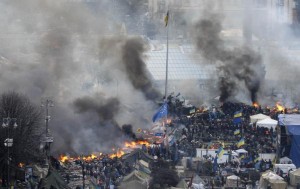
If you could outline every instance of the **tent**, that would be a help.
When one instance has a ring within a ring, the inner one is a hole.
[[[137,180],[131,180],[133,181],[126,182],[122,182],[120,186],[119,185],[119,189],[130,189],[128,188],[133,189],[145,189],[149,188],[146,186],[148,185]]]
[[[291,139],[292,143],[289,158],[291,158],[293,162],[296,166],[297,168],[300,167],[300,124],[300,114],[281,114],[278,116],[279,120],[279,125],[281,126],[285,126],[288,134],[291,136]]]
[[[239,177],[235,175],[230,175],[232,176],[228,176],[226,180],[226,185],[224,186],[229,187],[235,187],[242,184],[241,183],[241,182]]]
[[[33,166],[32,164],[33,174],[33,175],[39,177],[39,178],[43,178],[47,176],[48,172],[48,169],[47,168],[43,168],[35,164]]]
[[[201,183],[197,184],[193,183],[192,186],[193,189],[205,189],[205,188],[204,184]]]
[[[282,157],[284,158],[280,158],[280,162],[279,160],[280,164],[288,164],[292,163],[292,160],[291,159],[287,157]]]
[[[180,181],[176,186],[176,188],[185,189],[189,188],[188,187],[188,185],[182,178]]]
[[[234,151],[239,154],[245,154],[249,152],[244,149],[239,149]]]
[[[279,173],[280,171],[280,169],[283,173],[282,177],[283,176],[286,176],[290,170],[295,170],[296,168],[297,167],[293,164],[275,164],[273,170],[275,172]]]
[[[127,188],[136,189],[147,189],[150,178],[150,175],[149,175],[145,173],[140,171],[134,170],[128,175],[124,177],[121,183],[119,188],[122,189],[129,189]]]
[[[202,178],[197,175],[196,174],[193,178],[192,188],[197,189],[204,189],[205,187],[204,186],[204,182]]]
[[[290,178],[290,181],[291,185],[296,186],[298,184],[300,184],[300,169],[296,169],[298,170],[291,171],[289,174]]]
[[[204,183],[203,179],[200,179],[202,178],[197,175],[196,174],[193,178],[193,183],[197,184]]]
[[[287,184],[282,177],[281,177],[270,170],[262,174],[260,180],[259,184],[259,188],[264,189],[266,189],[268,185],[275,189],[279,189],[286,188]]]
[[[258,114],[250,116],[250,122],[253,123],[254,123],[267,118],[272,119],[268,116],[263,114]]]
[[[275,129],[277,125],[278,122],[277,121],[270,118],[267,118],[259,121],[257,121],[256,125],[261,127],[265,127],[271,129],[271,128]]]
[[[283,189],[287,188],[287,183],[283,180],[276,180],[270,179],[269,182],[271,186],[272,189]]]
[[[48,175],[40,181],[38,189],[69,189],[71,188],[67,186],[67,184],[57,171],[53,170],[54,169],[49,169]]]

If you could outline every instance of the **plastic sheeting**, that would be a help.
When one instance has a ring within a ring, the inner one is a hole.
[[[292,142],[290,153],[290,157],[297,168],[300,167],[300,125],[300,115],[298,114],[281,114],[278,116],[279,120],[279,124],[283,126],[286,126],[288,132],[291,136]]]
[[[300,125],[298,126],[288,126],[288,131],[292,136],[292,142],[290,154],[290,158],[292,159],[294,164],[295,164],[297,168],[300,167],[300,136]],[[297,133],[298,131],[299,133]]]

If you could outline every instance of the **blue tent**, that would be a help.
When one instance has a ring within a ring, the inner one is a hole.
[[[286,128],[287,133],[291,136],[292,141],[290,153],[290,157],[297,168],[300,167],[300,124],[300,114],[281,114],[278,116],[279,120],[279,125],[281,126],[285,126]]]

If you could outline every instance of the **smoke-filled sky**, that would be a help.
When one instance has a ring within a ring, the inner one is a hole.
[[[26,94],[34,103],[39,103],[41,98],[51,98],[55,104],[51,109],[50,129],[55,139],[53,152],[88,153],[98,151],[106,151],[122,142],[124,137],[120,128],[125,124],[133,125],[133,129],[148,127],[151,123],[151,118],[156,106],[155,101],[163,97],[153,86],[151,78],[144,62],[144,54],[147,49],[147,45],[141,37],[128,37],[120,35],[122,23],[114,19],[109,11],[99,13],[91,8],[83,1],[56,1],[48,0],[44,1],[34,0],[18,1],[0,1],[1,17],[1,41],[0,54],[2,59],[0,76],[1,80],[0,87],[1,91],[12,90]],[[99,7],[98,11],[107,10],[111,1],[100,1],[95,4]]]
[[[205,14],[205,18],[201,18],[195,25],[195,29],[194,34],[196,40],[196,44],[197,48],[206,59],[213,64],[217,65],[217,67],[219,74],[219,80],[218,84],[220,92],[220,101],[225,102],[229,97],[233,97],[239,90],[239,82],[243,82],[248,90],[250,94],[251,99],[252,103],[257,101],[257,93],[264,78],[265,74],[264,65],[262,64],[262,60],[261,55],[255,52],[249,47],[243,47],[231,49],[225,47],[225,41],[221,39],[220,34],[222,30],[221,15],[216,13],[214,14],[208,12]]]
[[[0,87],[1,91],[13,90],[26,94],[34,103],[39,104],[41,99],[48,97],[55,101],[55,106],[51,108],[50,130],[55,138],[53,152],[86,153],[98,151],[107,151],[124,140],[124,136],[121,129],[122,125],[132,125],[133,130],[140,128],[145,128],[151,126],[151,118],[156,108],[156,102],[162,98],[162,91],[156,89],[144,63],[146,59],[145,55],[149,48],[147,42],[140,37],[125,36],[119,18],[134,11],[136,15],[144,11],[136,10],[136,1],[123,7],[124,13],[111,10],[110,6],[113,1],[108,0],[94,1],[92,6],[84,1],[60,0],[55,1],[51,0],[5,0],[0,2],[0,23],[1,27],[0,46]],[[299,87],[295,80],[286,74],[292,72],[299,75],[299,69],[295,69],[292,63],[286,64],[290,60],[279,50],[275,52],[273,48],[265,48],[269,44],[261,39],[260,50],[250,45],[236,42],[229,48],[226,41],[219,36],[224,27],[221,10],[216,11],[210,9],[210,13],[202,12],[195,14],[192,20],[182,15],[180,22],[185,23],[184,27],[177,25],[181,30],[193,34],[189,40],[195,41],[196,52],[214,64],[223,75],[216,82],[220,91],[221,100],[224,101],[231,97],[239,96],[242,90],[243,99],[252,100],[264,101],[263,95],[268,94],[271,88],[279,83],[275,82],[272,86],[265,82],[266,77],[272,78],[283,73],[291,82],[281,81],[280,86],[293,87],[294,91],[289,93],[298,94]],[[177,91],[186,96],[194,97],[193,102],[202,101],[201,97],[208,99],[215,96],[210,89],[204,92],[192,86],[192,82],[181,81],[178,85]],[[225,15],[226,20],[235,20],[229,15]],[[131,18],[133,23],[137,21],[137,16]],[[285,44],[282,39],[278,46]],[[293,95],[290,101],[296,100]],[[273,23],[273,28],[279,27]],[[257,19],[252,15],[252,20]]]
[[[219,91],[221,103],[227,100],[236,100],[251,104],[258,101],[260,104],[272,106],[277,100],[288,106],[294,106],[297,101],[297,91],[299,91],[299,85],[294,77],[300,73],[300,65],[297,60],[292,59],[296,57],[287,56],[287,52],[294,52],[288,50],[288,47],[295,42],[296,38],[293,34],[291,25],[286,23],[286,13],[281,14],[274,8],[269,7],[261,11],[250,1],[244,1],[240,9],[244,11],[233,13],[224,6],[217,8],[218,2],[212,1],[205,5],[202,11],[189,24],[192,38],[196,48],[196,53],[200,53],[206,60],[198,64],[212,64],[216,66],[217,73],[212,73],[212,80],[217,76],[216,84]],[[232,37],[227,37],[223,34],[227,33],[231,33]],[[235,31],[242,31],[240,35]],[[275,95],[279,93],[283,93],[283,95]]]

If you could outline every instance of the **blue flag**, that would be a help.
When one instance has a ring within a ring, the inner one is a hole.
[[[238,118],[234,118],[233,121],[233,122],[235,125],[241,123],[242,121],[241,117],[236,117]]]
[[[153,121],[154,122],[159,119],[165,116],[167,116],[168,112],[168,106],[166,102],[165,102],[154,115],[152,119]]]
[[[242,122],[242,110],[235,112],[234,115],[233,122],[235,125],[238,124]]]

